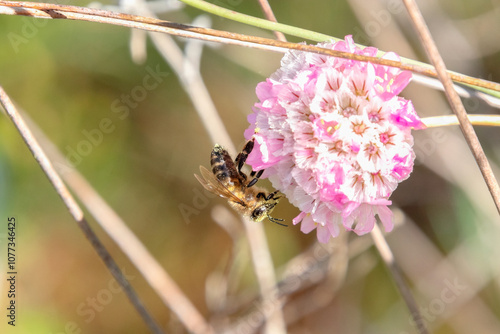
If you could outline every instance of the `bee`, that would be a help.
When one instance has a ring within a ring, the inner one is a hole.
[[[232,208],[244,216],[249,217],[252,221],[259,222],[266,218],[275,223],[284,226],[288,226],[279,222],[284,219],[272,218],[270,214],[282,196],[276,191],[270,193],[264,189],[260,188],[254,186],[261,176],[264,170],[256,172],[252,171],[249,178],[242,170],[248,156],[254,148],[254,140],[252,139],[246,143],[242,151],[239,153],[234,161],[223,147],[217,144],[214,147],[211,153],[211,162],[212,172],[203,166],[200,166],[201,177],[195,174],[195,176],[205,189],[221,197],[226,198]]]

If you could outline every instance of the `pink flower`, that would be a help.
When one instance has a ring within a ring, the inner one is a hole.
[[[338,236],[341,226],[360,235],[373,230],[377,215],[387,232],[393,229],[389,198],[399,183],[410,176],[415,158],[411,129],[421,129],[425,127],[414,110],[412,103],[398,96],[411,79],[411,73],[386,66],[302,52],[291,51],[284,55],[280,69],[264,82],[259,84],[256,91],[259,100],[249,118],[250,126],[245,132],[245,138],[255,138],[255,146],[247,161],[256,171],[266,169],[266,174],[276,188],[286,195],[290,202],[300,209],[301,213],[293,220],[294,224],[301,223],[301,232],[308,233],[316,228],[319,241],[326,243],[330,238]],[[321,47],[375,57],[377,49],[370,47],[362,49],[355,46],[351,36],[346,36],[344,41],[320,44]],[[400,60],[395,53],[388,53],[382,58]]]

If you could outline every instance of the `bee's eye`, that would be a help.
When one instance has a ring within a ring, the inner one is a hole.
[[[266,216],[263,215],[267,212],[267,208],[264,206],[260,206],[254,210],[251,215],[252,220],[256,221],[260,221],[261,220]]]

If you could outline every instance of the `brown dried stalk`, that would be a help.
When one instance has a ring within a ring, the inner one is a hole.
[[[78,20],[118,25],[152,31],[167,33],[172,35],[218,42],[235,45],[246,46],[278,52],[283,52],[290,49],[367,62],[394,67],[432,77],[437,77],[437,73],[434,69],[402,62],[360,55],[339,51],[327,49],[316,46],[286,42],[205,28],[200,28],[182,24],[151,18],[83,7],[31,2],[0,0],[0,13],[11,15],[21,15],[41,18]],[[450,72],[447,72],[451,79],[457,82],[485,88],[500,92],[500,84]]]
[[[500,213],[500,187],[495,177],[477,136],[472,125],[467,116],[467,113],[463,105],[459,96],[454,89],[452,79],[449,77],[443,60],[432,37],[418,6],[414,0],[403,0],[406,6],[416,30],[429,58],[436,69],[439,79],[442,83],[445,89],[445,94],[452,109],[459,121],[461,129],[478,165],[499,213]]]
[[[417,304],[412,294],[410,289],[403,276],[399,267],[396,262],[393,254],[383,234],[377,224],[371,232],[374,243],[380,255],[390,272],[399,291],[409,310],[414,323],[416,324],[418,331],[422,334],[427,334],[429,333],[426,327],[425,327],[423,319]]]
[[[0,85],[0,103],[4,108],[7,114],[14,124],[34,157],[46,175],[79,227],[103,261],[106,266],[116,280],[122,287],[130,301],[153,333],[164,333],[146,309],[134,290],[121,271],[111,255],[95,234],[86,220],[81,209],[63,182],[45,153],[34,137],[31,131],[2,87]]]

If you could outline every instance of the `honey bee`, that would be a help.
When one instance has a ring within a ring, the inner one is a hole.
[[[202,184],[204,188],[213,193],[227,199],[232,208],[244,216],[249,217],[252,221],[259,222],[266,218],[275,223],[284,226],[288,226],[279,222],[284,219],[272,218],[270,214],[282,196],[276,191],[270,193],[264,189],[260,188],[254,186],[264,171],[254,172],[250,172],[251,181],[242,169],[248,156],[253,149],[254,143],[253,139],[246,143],[242,151],[239,153],[234,161],[223,147],[217,144],[214,147],[211,153],[211,161],[212,173],[203,166],[200,166],[201,177],[195,174],[198,181]]]

